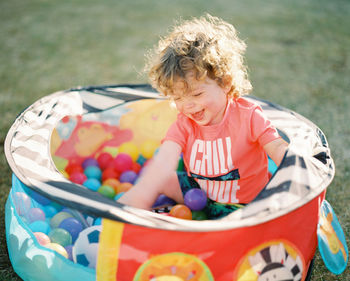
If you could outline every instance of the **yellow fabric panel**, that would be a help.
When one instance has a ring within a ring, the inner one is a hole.
[[[118,260],[121,243],[124,227],[124,223],[117,222],[106,219],[102,219],[102,231],[100,235],[99,242],[98,258],[97,262],[96,273],[96,281],[115,281],[118,267]]]

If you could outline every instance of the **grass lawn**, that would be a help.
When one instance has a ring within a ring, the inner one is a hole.
[[[104,1],[78,0],[73,1],[13,0],[0,2],[0,145],[0,280],[21,280],[13,271],[7,254],[4,224],[4,206],[11,184],[11,173],[3,153],[3,145],[6,134],[18,113],[41,97],[56,91],[79,86],[125,83],[147,83],[147,77],[143,75],[144,55],[179,17],[185,18],[202,15],[205,11],[218,16],[234,24],[248,45],[247,60],[255,95],[275,102],[298,112],[316,123],[327,136],[335,162],[336,174],[327,194],[328,201],[332,204],[349,242],[350,232],[350,190],[350,128],[347,122],[350,118],[350,17],[350,2],[343,0],[311,0],[307,1],[253,0],[240,1],[228,0],[209,1],[205,0],[166,0]],[[350,270],[346,269],[342,275],[336,276],[327,271],[317,251],[312,281],[350,280]]]

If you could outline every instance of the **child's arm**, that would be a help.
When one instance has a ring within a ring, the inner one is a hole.
[[[279,138],[269,143],[264,146],[264,149],[266,152],[275,163],[278,167],[280,165],[281,161],[282,161],[288,146],[288,143],[281,138]]]
[[[160,147],[157,154],[145,168],[137,183],[117,201],[118,202],[135,207],[146,209],[150,209],[160,194],[163,194],[171,198],[180,203],[183,203],[183,197],[176,175],[175,171],[177,167],[180,155],[182,150],[179,144],[172,141],[165,141]]]

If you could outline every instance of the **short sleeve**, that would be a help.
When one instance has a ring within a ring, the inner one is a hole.
[[[184,149],[188,138],[189,132],[186,125],[188,125],[184,117],[180,114],[179,114],[176,121],[170,126],[167,132],[165,137],[162,141],[162,143],[167,140],[173,141],[179,144],[182,148],[183,151]]]
[[[260,145],[263,146],[276,139],[280,138],[280,137],[276,129],[272,124],[271,122],[266,116],[262,110],[261,107],[257,106],[253,111],[251,117],[251,131],[252,141],[255,142],[259,142]]]

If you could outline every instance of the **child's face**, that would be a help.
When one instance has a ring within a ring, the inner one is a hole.
[[[207,77],[203,80],[197,80],[194,75],[189,74],[187,77],[188,88],[185,87],[182,81],[176,82],[174,85],[172,97],[178,110],[189,118],[196,122],[198,124],[202,126],[214,125],[220,123],[224,115],[227,103],[227,93],[229,89],[219,86],[216,81]]]

